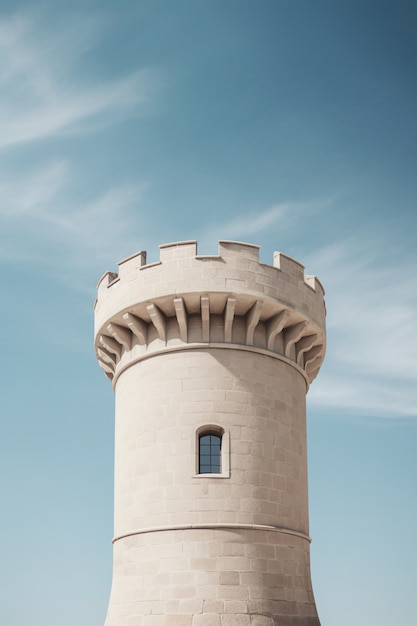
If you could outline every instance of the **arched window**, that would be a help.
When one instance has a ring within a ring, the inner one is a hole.
[[[222,445],[222,436],[219,432],[209,431],[203,431],[199,436],[199,457],[198,474],[207,474],[212,473],[217,474],[221,474],[222,470],[222,466],[221,459],[222,455],[221,451]]]
[[[193,476],[196,478],[201,477],[209,477],[215,479],[223,479],[230,478],[230,437],[228,429],[224,429],[221,425],[214,423],[207,423],[197,426],[195,432],[194,455],[195,461],[194,472]]]

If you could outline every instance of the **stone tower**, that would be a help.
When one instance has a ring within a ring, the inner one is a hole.
[[[304,275],[303,266],[283,254],[275,253],[272,266],[259,262],[259,246],[231,241],[219,241],[218,256],[198,256],[195,240],[160,246],[160,261],[147,265],[145,251],[119,262],[119,273],[107,273],[99,280],[95,314],[95,344],[98,361],[115,388],[115,524],[113,581],[106,626],[319,626],[310,579],[305,398],[309,385],[318,372],[325,353],[325,311],[323,287],[315,277]]]

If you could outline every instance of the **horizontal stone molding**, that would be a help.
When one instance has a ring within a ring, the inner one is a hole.
[[[131,360],[117,369],[116,373],[112,379],[113,387],[115,387],[119,376],[128,368],[141,361],[155,357],[165,353],[172,353],[184,351],[193,351],[213,349],[245,351],[264,355],[285,362],[299,372],[306,382],[307,388],[309,383],[307,374],[303,368],[293,361],[283,355],[271,352],[267,350],[256,347],[237,344],[211,343],[209,344],[190,344],[192,343],[170,347],[166,346],[153,352],[144,353],[136,358]]]
[[[269,525],[254,524],[210,523],[204,524],[186,524],[150,527],[131,531],[114,537],[111,543],[114,543],[125,538],[133,536],[151,533],[199,529],[200,530],[251,530],[276,532],[290,535],[298,537],[310,543],[312,540],[308,535],[302,532],[287,528]]]

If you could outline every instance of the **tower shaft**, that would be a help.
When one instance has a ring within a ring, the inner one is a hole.
[[[115,456],[115,523],[113,584],[106,626],[319,626],[310,579],[307,480],[306,421],[305,395],[324,357],[324,295],[319,281],[305,277],[301,266],[287,257],[278,257],[274,267],[259,264],[257,246],[221,241],[218,257],[197,257],[194,241],[161,247],[161,262],[147,267],[143,253],[121,263],[119,275],[105,275],[101,281],[96,309],[96,347],[100,364],[113,381],[116,397]]]

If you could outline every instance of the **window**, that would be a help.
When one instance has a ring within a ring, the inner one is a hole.
[[[229,432],[219,425],[214,423],[207,423],[197,427],[195,433],[194,453],[195,461],[194,477],[197,478],[202,476],[225,479],[230,477],[230,441]]]
[[[210,473],[221,474],[221,452],[222,438],[219,433],[211,432],[203,432],[199,437],[199,474],[205,474]]]

